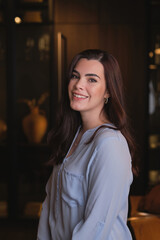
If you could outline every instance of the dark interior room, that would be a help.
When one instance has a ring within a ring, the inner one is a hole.
[[[66,72],[70,62],[77,52],[87,49],[102,49],[114,55],[120,64],[124,83],[127,112],[129,117],[138,148],[137,158],[139,159],[140,168],[139,175],[135,177],[131,187],[129,199],[130,205],[130,211],[128,217],[128,225],[135,240],[160,240],[160,0],[136,0],[132,1],[122,0],[40,0],[0,0],[0,166],[0,240],[31,240],[36,239],[38,224],[43,201],[45,197],[45,186],[52,170],[51,166],[47,165],[51,153],[47,141],[48,132],[55,126],[55,121],[58,104],[63,94]],[[34,124],[30,124],[31,119],[34,119]]]

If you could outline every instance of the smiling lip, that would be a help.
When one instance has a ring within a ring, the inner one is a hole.
[[[77,93],[73,93],[73,97],[77,99],[85,99],[89,97],[87,96],[85,96]]]

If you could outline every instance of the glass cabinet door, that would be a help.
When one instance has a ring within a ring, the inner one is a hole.
[[[150,66],[150,71],[149,92],[149,185],[152,186],[159,183],[160,181],[160,88],[159,90],[160,84],[160,66],[157,64],[153,64],[151,65]]]
[[[6,2],[1,0],[0,3],[0,165],[0,218],[8,217],[13,219],[38,218],[40,213],[41,205],[45,195],[45,185],[50,174],[51,169],[45,164],[48,160],[50,155],[49,149],[47,145],[47,137],[48,131],[52,128],[54,111],[52,98],[53,99],[54,92],[56,96],[56,89],[53,88],[56,86],[56,78],[53,78],[53,73],[55,68],[53,64],[53,42],[52,1],[48,0],[19,0],[13,1],[6,0]],[[13,8],[7,8],[12,1]]]
[[[158,1],[154,1],[150,0],[149,3],[149,11],[150,16],[149,21],[150,19],[149,26],[149,87],[148,85],[149,93],[149,109],[148,107],[149,115],[149,129],[148,133],[149,135],[148,139],[149,153],[149,186],[152,187],[157,184],[160,183],[160,19],[159,15],[160,7],[160,2]]]
[[[52,26],[42,25],[18,25],[16,28],[17,35],[16,42],[17,55],[16,62],[16,90],[17,112],[17,156],[17,160],[19,169],[18,174],[18,197],[20,216],[27,217],[37,217],[39,216],[41,204],[44,198],[44,192],[45,186],[48,176],[48,169],[44,164],[49,158],[49,150],[47,146],[47,134],[51,125],[50,118],[50,97],[51,93],[50,89],[51,75],[52,68],[50,63],[52,56],[51,50]]]

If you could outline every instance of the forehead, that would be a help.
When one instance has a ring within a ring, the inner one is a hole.
[[[93,73],[98,74],[102,76],[103,75],[104,77],[104,69],[102,64],[97,60],[88,60],[84,58],[83,58],[79,60],[74,69],[80,73],[82,74],[85,73],[83,74],[89,73]]]

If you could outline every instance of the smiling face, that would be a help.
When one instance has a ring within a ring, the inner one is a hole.
[[[73,70],[71,79],[70,80],[68,87],[68,91],[70,102],[70,107],[74,110],[78,111],[82,114],[85,113],[89,113],[90,117],[95,116],[100,116],[101,113],[104,105],[105,98],[106,98],[110,97],[106,89],[106,82],[104,74],[104,70],[103,66],[99,61],[95,60],[88,60],[84,58],[81,58]]]

